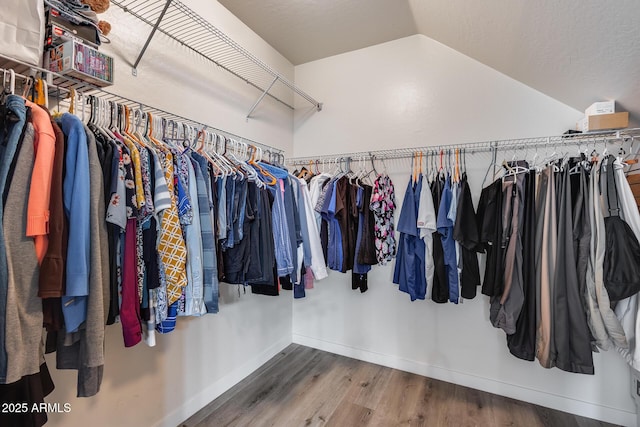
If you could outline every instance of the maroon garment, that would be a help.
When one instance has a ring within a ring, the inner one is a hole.
[[[136,230],[136,219],[128,219],[125,234],[122,276],[122,300],[120,310],[120,316],[122,327],[125,347],[130,347],[134,346],[140,342],[142,338],[139,298],[138,292],[137,279],[137,253]]]

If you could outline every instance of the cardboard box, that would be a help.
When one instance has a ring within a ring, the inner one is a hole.
[[[100,87],[108,86],[113,84],[114,66],[113,58],[109,56],[99,52],[91,47],[77,41],[73,40],[64,43],[48,51],[45,55],[45,68],[51,71],[71,76],[80,80],[86,81]]]
[[[607,114],[615,113],[615,101],[604,101],[602,102],[595,102],[589,107],[585,110],[585,115],[588,116]]]
[[[618,112],[620,113],[604,114],[588,116],[576,123],[576,130],[586,132],[600,130],[620,129],[628,127],[629,121],[629,112]]]

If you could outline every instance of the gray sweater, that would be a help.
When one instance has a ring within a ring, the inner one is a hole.
[[[104,361],[104,339],[106,316],[108,307],[109,277],[108,244],[105,217],[104,191],[102,171],[97,152],[95,139],[92,132],[85,126],[87,136],[90,176],[90,231],[91,235],[90,260],[90,285],[86,321],[77,334],[69,334],[66,338],[61,336],[58,344],[57,365],[59,369],[78,369],[78,397],[89,397],[95,395],[99,391],[103,373]]]
[[[7,196],[2,223],[5,237],[8,272],[8,282],[6,308],[7,383],[14,382],[27,375],[38,373],[41,364],[44,360],[42,341],[43,326],[42,303],[38,296],[39,268],[33,238],[26,236],[28,197],[34,161],[34,127],[28,123],[23,140],[17,151],[15,167]]]

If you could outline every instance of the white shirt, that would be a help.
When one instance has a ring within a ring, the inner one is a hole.
[[[300,183],[300,190],[298,203],[304,203],[306,220],[308,231],[310,251],[311,251],[311,269],[316,280],[320,280],[328,276],[320,239],[319,227],[316,221],[315,214],[320,215],[314,211],[310,192],[307,184],[304,179],[298,179]]]

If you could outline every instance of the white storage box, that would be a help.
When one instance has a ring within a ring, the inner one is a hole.
[[[585,110],[585,114],[587,117],[589,116],[615,113],[615,101],[604,101],[602,102],[595,102],[589,107]]]

